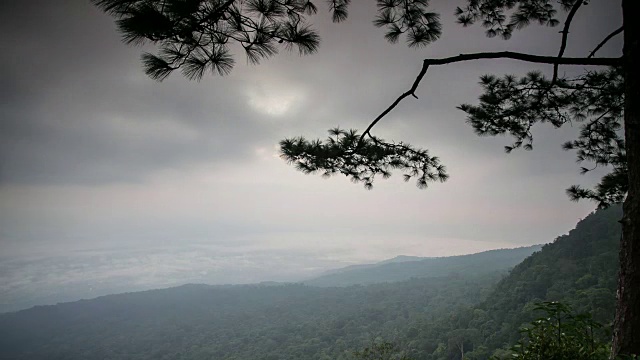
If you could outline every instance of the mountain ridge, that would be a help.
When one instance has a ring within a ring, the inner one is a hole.
[[[507,271],[535,252],[540,250],[543,245],[533,245],[514,248],[489,250],[477,253],[442,257],[418,257],[402,255],[373,264],[354,265],[334,270],[317,277],[302,282],[307,285],[324,287],[335,286],[365,285],[378,283],[408,280],[415,277],[426,277],[445,276],[451,273],[468,271],[473,269],[482,273],[488,273],[494,271]],[[489,265],[481,266],[482,262]]]

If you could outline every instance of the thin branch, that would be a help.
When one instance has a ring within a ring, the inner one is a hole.
[[[380,120],[390,112],[403,100],[409,96],[417,97],[415,93],[421,81],[425,75],[430,65],[442,65],[472,60],[489,59],[496,59],[500,58],[518,60],[528,62],[550,64],[577,65],[604,66],[614,66],[621,63],[622,58],[561,58],[550,56],[544,56],[506,51],[501,52],[490,52],[463,54],[451,57],[436,59],[427,59],[423,60],[423,65],[411,88],[402,94],[388,107],[378,116],[374,119],[362,134],[356,146],[353,151],[357,152],[364,142],[365,136],[371,136],[370,131]]]
[[[558,58],[554,56],[543,56],[507,51],[500,52],[487,52],[466,54],[462,54],[452,57],[436,59],[426,59],[423,61],[430,65],[442,65],[465,61],[485,59],[500,59],[498,58],[517,60],[534,63],[550,64],[573,65],[598,66],[614,66],[622,64],[622,57],[612,58],[613,57],[601,58],[571,58],[567,57],[563,58]]]
[[[561,59],[566,49],[569,30],[570,26],[573,18],[577,11],[583,3],[583,0],[579,0],[575,2],[570,11],[565,22],[562,32],[561,46],[557,57]],[[555,62],[553,70],[553,76],[551,82],[551,86],[557,81],[559,64]]]
[[[410,89],[401,95],[371,123],[367,128],[362,134],[354,150],[354,152],[358,150],[364,141],[364,137],[368,135],[370,136],[370,130],[385,116],[392,110],[405,98],[409,96],[412,96],[416,98],[415,91],[419,85],[419,84],[429,68],[429,64],[425,60],[421,70]]]
[[[610,34],[601,41],[596,47],[588,56],[588,58],[592,58],[595,54],[601,48],[611,39],[617,35],[623,32],[624,28],[622,25],[621,27],[617,29]]]
[[[209,15],[203,19],[202,20],[199,24],[200,25],[206,21],[208,21],[217,22],[218,20],[223,14],[226,11],[232,6],[235,1],[236,0],[228,0],[223,4],[209,13]]]

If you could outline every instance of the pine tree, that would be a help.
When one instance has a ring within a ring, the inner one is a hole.
[[[401,171],[406,181],[413,179],[421,189],[433,181],[444,181],[449,177],[440,160],[425,150],[404,142],[388,142],[372,134],[374,126],[407,97],[414,96],[427,71],[432,67],[465,61],[500,58],[539,64],[553,64],[553,74],[549,78],[535,69],[521,77],[487,75],[480,79],[483,90],[477,105],[464,104],[459,106],[476,132],[481,135],[509,134],[515,139],[506,152],[520,148],[532,150],[532,127],[538,123],[549,123],[557,128],[570,123],[580,125],[580,133],[576,140],[564,144],[564,149],[576,151],[577,161],[595,166],[608,166],[612,170],[591,190],[574,185],[566,191],[572,200],[591,199],[601,207],[624,201],[618,294],[612,354],[640,354],[640,287],[640,177],[640,85],[638,81],[638,26],[633,23],[637,7],[633,0],[622,0],[623,24],[596,45],[591,53],[579,58],[564,56],[573,19],[589,1],[583,0],[466,0],[465,5],[455,9],[459,25],[466,26],[481,23],[488,36],[509,39],[514,32],[530,25],[562,26],[558,56],[544,56],[506,51],[463,54],[441,59],[424,59],[422,68],[411,87],[402,94],[363,131],[331,129],[327,140],[308,140],[303,137],[282,140],[281,156],[304,173],[342,174],[370,189],[377,177],[388,178],[393,170]],[[145,53],[142,57],[145,72],[154,79],[163,80],[177,69],[188,79],[200,79],[208,72],[225,76],[232,70],[235,61],[229,45],[238,43],[251,63],[276,55],[280,49],[296,50],[302,55],[315,53],[321,38],[306,20],[318,12],[316,5],[309,0],[92,0],[103,10],[115,17],[125,42],[133,44],[151,43],[157,46],[157,54]],[[437,40],[442,32],[439,14],[430,10],[428,0],[377,0],[378,12],[374,25],[386,29],[386,39],[391,42],[405,40],[410,47],[425,46]],[[623,55],[618,58],[598,57],[597,53],[602,46],[621,33],[624,39]],[[350,0],[327,0],[334,22],[347,19]],[[588,70],[576,77],[560,76],[559,66],[589,66]],[[583,166],[582,173],[590,171],[589,166]]]

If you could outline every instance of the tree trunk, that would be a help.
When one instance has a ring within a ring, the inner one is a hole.
[[[622,233],[623,234],[620,246],[620,264],[617,297],[617,304],[612,347],[612,358],[618,355],[631,354],[640,355],[640,217],[640,90],[638,67],[640,59],[638,55],[638,40],[640,36],[638,29],[637,8],[637,0],[623,0],[624,46],[623,55],[625,91],[624,125],[628,170],[629,190],[623,206]]]

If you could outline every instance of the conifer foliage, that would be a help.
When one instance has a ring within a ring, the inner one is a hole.
[[[285,0],[279,1],[257,0],[240,1],[228,0],[95,0],[95,4],[118,19],[117,24],[125,42],[138,45],[149,43],[155,44],[158,50],[156,54],[144,53],[142,59],[146,73],[153,79],[162,80],[179,68],[188,79],[200,79],[208,72],[225,76],[232,70],[235,60],[230,50],[231,44],[239,44],[249,62],[256,63],[277,53],[280,47],[290,50],[296,49],[301,54],[312,54],[318,49],[320,37],[306,22],[306,17],[317,13],[317,8],[312,2],[303,0]],[[337,22],[346,17],[346,1],[336,1],[333,8],[334,18]]]
[[[612,172],[604,177],[594,190],[573,186],[566,191],[572,200],[578,200],[584,198],[596,201],[601,208],[623,201],[628,188],[625,143],[621,131],[624,106],[624,88],[623,75],[620,67],[612,67],[604,70],[590,71],[574,78],[563,78],[549,79],[539,72],[531,72],[521,78],[511,75],[500,77],[489,75],[481,76],[480,83],[485,93],[479,97],[480,104],[476,106],[465,104],[458,107],[468,114],[468,121],[478,135],[511,135],[515,139],[512,144],[504,147],[507,153],[518,148],[533,150],[533,137],[530,129],[537,123],[547,123],[556,128],[569,124],[579,124],[581,130],[577,139],[562,144],[565,150],[576,150],[577,161],[591,163],[593,168],[582,166],[580,170],[583,175],[599,166],[611,166]]]
[[[408,181],[415,178],[418,188],[426,188],[429,181],[439,181],[444,182],[448,177],[446,170],[437,157],[431,157],[426,150],[415,148],[408,144],[402,143],[389,143],[377,137],[363,138],[354,130],[348,131],[336,128],[328,131],[330,135],[325,142],[319,140],[309,141],[301,137],[281,141],[281,147],[282,157],[296,166],[298,170],[308,174],[322,172],[322,176],[329,177],[335,174],[342,174],[350,178],[354,183],[363,183],[366,189],[371,189],[376,176],[387,178],[391,176],[391,170],[400,168],[404,173],[404,180]]]

